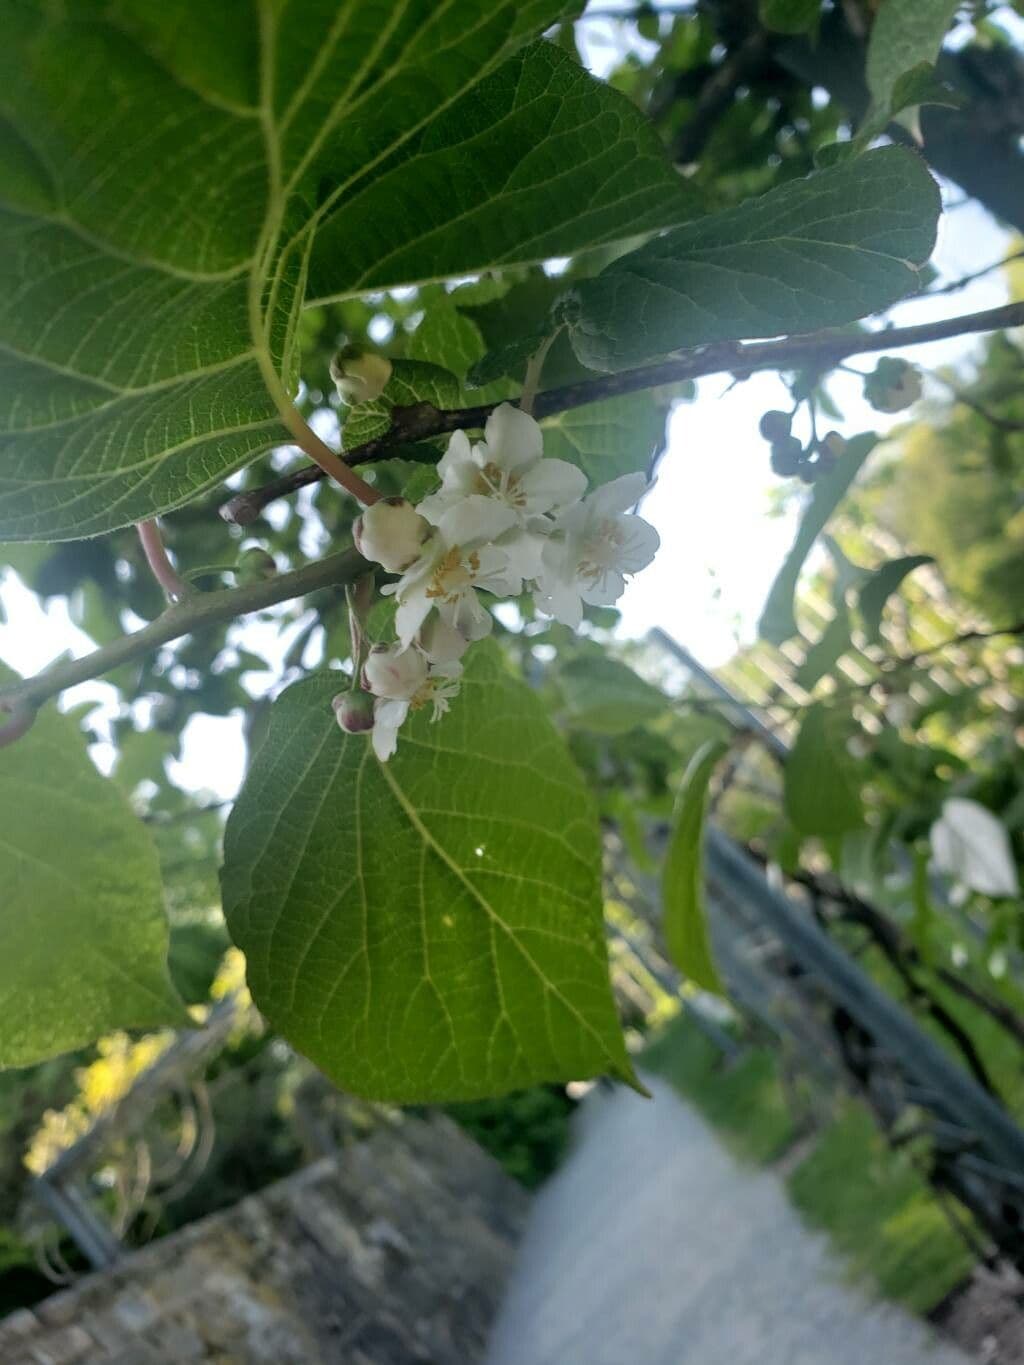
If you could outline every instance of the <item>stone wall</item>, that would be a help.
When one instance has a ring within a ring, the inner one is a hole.
[[[222,1213],[207,1218],[128,1256],[117,1265],[0,1322],[0,1360],[5,1365],[175,1365],[201,1361],[230,1365],[408,1365],[469,1365],[483,1358],[485,1343],[525,1215],[526,1195],[489,1157],[445,1118],[392,1123]]]

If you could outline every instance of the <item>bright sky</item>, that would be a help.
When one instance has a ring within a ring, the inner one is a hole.
[[[623,634],[638,636],[658,624],[711,666],[725,661],[739,642],[752,640],[766,592],[791,543],[799,513],[799,500],[792,501],[783,516],[770,516],[771,495],[780,485],[769,469],[767,447],[757,433],[758,417],[768,407],[789,407],[787,392],[775,376],[760,375],[730,389],[728,375],[702,380],[696,401],[678,406],[670,421],[670,438],[656,484],[642,511],[661,533],[662,546],[655,563],[634,581],[621,601]],[[0,577],[0,602],[8,622],[0,628],[0,657],[23,674],[34,673],[63,653],[83,654],[92,644],[72,623],[63,600],[53,600],[45,612],[11,571]],[[241,715],[227,718],[194,717],[185,732],[182,760],[170,763],[169,774],[176,783],[228,799],[240,785],[245,757]],[[934,262],[947,278],[957,278],[998,259],[1010,249],[1007,236],[973,203],[946,213]],[[994,306],[1006,300],[1005,284],[998,272],[950,297],[912,301],[893,312],[899,324]],[[839,374],[831,389],[846,417],[840,428],[846,434],[879,427],[880,417],[864,404],[857,379]],[[969,354],[976,340],[958,339],[899,353],[926,366],[946,365]],[[65,693],[63,707],[99,699],[108,718],[114,713],[112,688],[95,681]],[[587,58],[599,73],[614,65],[615,54],[598,31],[587,45]],[[98,746],[95,756],[102,766],[111,760],[107,746]],[[955,188],[946,196],[952,205],[963,197]]]

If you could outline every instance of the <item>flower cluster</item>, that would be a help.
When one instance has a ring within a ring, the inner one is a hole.
[[[538,610],[575,629],[581,623],[584,605],[610,605],[620,598],[627,576],[651,563],[660,537],[646,521],[628,511],[647,489],[644,474],[625,475],[586,494],[586,477],[575,464],[544,457],[541,428],[530,415],[503,403],[487,419],[483,442],[472,443],[464,431],[455,431],[438,466],[441,488],[414,507],[402,498],[385,499],[366,509],[353,528],[359,551],[400,578],[381,591],[396,598],[396,644],[372,649],[361,670],[361,686],[371,695],[373,744],[378,757],[385,760],[395,751],[398,730],[411,709],[431,705],[435,719],[445,712],[458,690],[462,656],[470,643],[489,634],[494,621],[477,593],[509,598],[531,590]],[[367,729],[368,713],[337,698],[338,721],[346,730]]]

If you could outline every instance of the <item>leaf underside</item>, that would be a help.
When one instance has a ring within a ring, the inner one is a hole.
[[[902,148],[888,147],[781,187],[730,210],[700,218],[618,258],[598,276],[569,290],[562,308],[579,359],[595,369],[612,370],[650,360],[673,351],[713,342],[798,333],[844,324],[882,309],[919,288],[919,270],[933,249],[941,204],[938,188],[920,157]]]
[[[728,750],[726,742],[712,739],[701,745],[687,766],[676,802],[675,820],[666,854],[662,880],[663,919],[666,942],[673,960],[684,976],[705,990],[723,993],[710,948],[704,898],[703,841],[709,783],[716,767]]]
[[[95,535],[173,508],[195,497],[286,435],[267,386],[296,391],[296,320],[304,301],[438,278],[559,254],[682,221],[695,206],[639,112],[552,45],[529,41],[562,15],[558,0],[437,6],[425,0],[383,7],[370,0],[153,4],[148,0],[85,0],[58,13],[42,0],[0,0],[0,474],[0,537],[9,540]]]
[[[434,725],[419,711],[403,729],[397,755],[385,766],[376,761],[367,737],[341,734],[329,706],[340,675],[320,675],[291,687],[273,706],[269,732],[227,826],[223,878],[225,911],[233,939],[245,952],[253,997],[275,1028],[344,1088],[368,1098],[402,1103],[483,1097],[541,1082],[608,1073],[631,1078],[609,985],[601,911],[599,838],[593,803],[537,698],[506,672],[494,647],[475,648],[461,695],[450,714]]]

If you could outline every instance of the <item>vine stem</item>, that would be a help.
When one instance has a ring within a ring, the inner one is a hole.
[[[137,523],[136,527],[146,559],[155,579],[163,589],[168,599],[173,602],[183,599],[191,590],[188,585],[180,576],[168,557],[157,520],[153,519]]]
[[[171,605],[149,625],[77,659],[58,663],[29,679],[0,688],[0,711],[12,712],[12,718],[0,731],[0,742],[11,742],[27,729],[35,710],[46,700],[75,685],[103,675],[178,638],[269,607],[324,587],[349,583],[372,568],[354,549],[350,548],[296,570],[256,584],[204,593],[193,592]]]
[[[741,380],[762,369],[797,370],[812,365],[824,373],[851,356],[882,352],[959,336],[1024,326],[1024,303],[1020,302],[933,322],[867,332],[829,331],[771,341],[714,343],[655,364],[603,375],[537,394],[532,406],[538,419],[601,400],[720,373],[731,373]],[[347,465],[362,465],[388,458],[396,445],[413,443],[460,429],[481,427],[498,403],[455,409],[438,409],[428,402],[393,408],[389,431],[344,453]],[[229,500],[220,509],[221,516],[231,524],[250,525],[272,501],[324,477],[324,471],[306,466]]]

